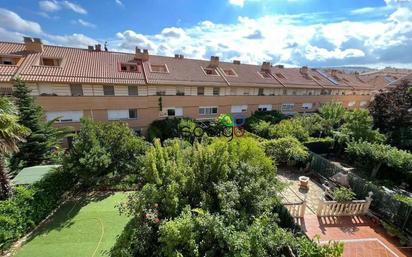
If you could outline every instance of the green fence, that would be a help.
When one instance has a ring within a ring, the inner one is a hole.
[[[380,187],[352,173],[349,178],[351,188],[356,194],[359,199],[362,199],[366,197],[370,191],[373,192],[373,200],[371,204],[371,210],[384,220],[393,224],[403,230],[412,234],[412,205],[396,200],[393,195],[386,192]],[[329,178],[343,170],[342,168],[336,165],[327,159],[315,153],[311,153],[311,161],[310,166],[311,170],[316,172],[324,177]]]

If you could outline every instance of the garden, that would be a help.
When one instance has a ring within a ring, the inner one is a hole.
[[[13,98],[0,98],[0,183],[0,251],[6,253],[10,251],[18,256],[61,256],[135,256],[168,256],[172,257],[191,256],[341,256],[344,244],[336,242],[321,244],[305,235],[282,202],[282,193],[288,185],[277,175],[278,169],[293,170],[298,174],[309,176],[320,183],[331,182],[336,174],[350,174],[347,187],[336,185],[328,197],[339,202],[365,198],[370,190],[375,194],[371,210],[385,222],[385,227],[402,240],[410,233],[412,167],[411,140],[407,131],[412,127],[407,106],[411,107],[411,93],[401,87],[376,97],[369,109],[345,110],[340,103],[327,103],[315,114],[286,117],[276,111],[257,112],[245,121],[246,134],[229,139],[215,129],[194,137],[182,133],[182,129],[195,130],[199,125],[191,119],[166,119],[154,122],[149,129],[149,140],[136,136],[124,122],[96,122],[82,119],[80,132],[73,136],[68,129],[55,128],[52,122],[44,122],[44,113],[31,96],[24,82],[17,80]],[[38,165],[57,165],[52,170],[31,184],[11,185],[10,180],[26,168]],[[384,112],[392,112],[383,108],[385,102],[390,109],[397,103],[397,118],[383,114],[388,120],[374,118]],[[74,138],[72,148],[65,150],[60,147],[60,141],[68,135]]]

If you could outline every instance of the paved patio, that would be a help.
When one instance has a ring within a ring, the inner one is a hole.
[[[321,186],[311,181],[309,183],[309,190],[300,190],[298,177],[303,174],[296,172],[280,168],[278,171],[278,178],[289,185],[282,193],[284,203],[289,203],[302,201],[307,194],[307,206],[304,218],[296,220],[301,226],[304,232],[312,239],[316,234],[320,236],[321,243],[332,240],[336,241],[340,241],[344,243],[344,257],[378,257],[382,256],[395,257],[399,257],[412,256],[412,249],[402,248],[397,240],[387,235],[381,225],[375,223],[369,218],[365,216],[357,217],[317,217],[316,214],[319,198],[323,193]]]

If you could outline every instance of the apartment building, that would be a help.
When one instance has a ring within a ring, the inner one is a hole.
[[[387,90],[399,84],[404,80],[408,80],[411,81],[412,75],[412,69],[402,69],[387,67],[380,70],[363,73],[359,75],[362,80],[367,83],[374,87],[376,91],[383,90]]]
[[[346,74],[335,70],[323,71],[306,67],[296,68],[285,68],[281,65],[274,66],[267,62],[260,65],[241,64],[240,61],[221,62],[218,57],[212,56],[210,60],[199,60],[189,59],[177,54],[173,57],[150,55],[147,50],[136,49],[135,54],[103,51],[100,45],[90,46],[86,49],[44,45],[40,39],[25,37],[23,43],[0,42],[0,94],[11,94],[13,81],[17,78],[22,79],[31,89],[33,95],[46,112],[47,119],[59,118],[60,126],[69,125],[78,129],[81,117],[102,121],[121,120],[126,121],[131,128],[144,133],[151,122],[157,119],[182,116],[198,119],[212,119],[222,113],[242,113],[246,116],[257,110],[277,110],[290,115],[300,112],[314,112],[325,102],[339,101],[349,108],[366,107],[371,99],[375,88],[362,80],[359,76]]]

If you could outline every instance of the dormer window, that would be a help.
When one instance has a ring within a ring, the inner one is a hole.
[[[57,67],[61,65],[61,59],[57,58],[54,58],[42,57],[40,61],[40,65],[53,67]]]
[[[226,76],[237,76],[236,72],[232,69],[225,69],[223,70]]]
[[[204,68],[202,67],[203,70],[206,75],[211,76],[218,76],[218,75],[215,68]]]
[[[260,77],[267,78],[272,78],[269,72],[265,71],[259,71],[261,72],[257,72],[262,76]]]
[[[166,64],[154,65],[156,64],[151,64],[150,66],[150,70],[151,72],[162,73],[169,73],[168,69]]]
[[[140,71],[137,64],[133,63],[121,63],[120,66],[120,71],[123,72],[140,72]]]
[[[277,77],[281,79],[286,79],[286,77],[281,73],[275,73],[276,77]]]
[[[20,57],[16,57],[12,56],[14,57],[4,56],[0,56],[0,65],[18,65],[16,64],[20,61]]]

